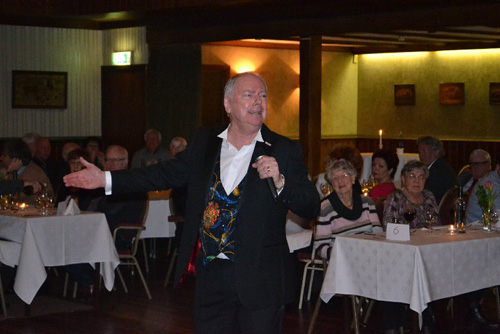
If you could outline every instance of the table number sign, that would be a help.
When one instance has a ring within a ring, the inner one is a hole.
[[[401,224],[388,223],[387,225],[386,232],[386,240],[404,241],[408,241],[410,240],[410,236],[409,225]]]

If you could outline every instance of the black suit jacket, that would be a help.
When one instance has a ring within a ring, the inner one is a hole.
[[[448,190],[452,188],[456,185],[458,185],[456,175],[452,168],[446,160],[442,156],[436,160],[429,169],[429,176],[424,187],[433,193],[436,199],[438,206],[441,200]]]
[[[265,143],[256,143],[268,154],[277,160],[281,173],[285,176],[286,184],[279,196],[279,201],[275,202],[265,180],[260,179],[256,170],[249,165],[245,186],[241,194],[239,211],[235,229],[235,286],[240,300],[245,307],[251,308],[270,307],[285,304],[294,300],[295,294],[293,262],[289,252],[285,232],[286,215],[289,209],[300,216],[311,219],[316,217],[319,211],[319,196],[313,183],[309,181],[300,145],[271,131],[264,125],[261,131]],[[140,169],[112,173],[112,192],[155,190],[188,185],[187,207],[175,278],[175,282],[179,281],[188,262],[192,250],[196,242],[207,201],[210,184],[222,141],[217,135],[225,128],[211,128],[198,131],[187,150],[178,155],[177,159]],[[252,161],[258,156],[254,151]]]

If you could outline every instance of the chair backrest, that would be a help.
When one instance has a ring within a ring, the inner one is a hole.
[[[454,204],[455,200],[458,196],[458,191],[457,187],[453,187],[448,190],[445,194],[441,200],[439,204],[439,215],[442,225],[448,225],[453,222],[454,212]]]
[[[132,240],[131,238],[132,244],[130,250],[131,255],[134,257],[137,251],[142,231],[145,230],[146,223],[149,209],[149,201],[144,199],[144,204],[142,216],[140,221],[136,222],[128,223],[122,223],[116,224],[115,228],[113,232],[113,238],[116,242],[120,232],[125,233],[128,233],[123,231],[131,231],[129,233],[133,233]],[[118,249],[119,255],[121,250]]]
[[[379,197],[375,203],[375,206],[378,217],[382,227],[385,229],[385,225],[383,220],[384,210],[384,206],[387,199],[387,197],[383,196],[384,197]]]

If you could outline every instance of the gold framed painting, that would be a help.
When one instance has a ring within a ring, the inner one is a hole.
[[[415,105],[415,85],[413,84],[395,84],[394,87],[394,102],[396,106],[413,105]]]
[[[12,71],[12,108],[25,108],[48,109],[67,109],[67,72],[31,71]]]
[[[500,82],[490,82],[489,93],[489,104],[492,105],[500,105]]]
[[[465,105],[465,83],[456,82],[454,83],[440,83],[439,87],[440,99],[440,105]]]

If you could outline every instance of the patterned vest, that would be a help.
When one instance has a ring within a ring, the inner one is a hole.
[[[238,206],[242,189],[246,179],[246,175],[243,179],[231,194],[227,195],[220,179],[220,158],[216,164],[212,179],[208,201],[203,217],[202,225],[200,229],[200,237],[203,260],[204,265],[206,265],[221,253],[227,256],[229,260],[234,261],[234,235],[235,223],[238,211]]]

